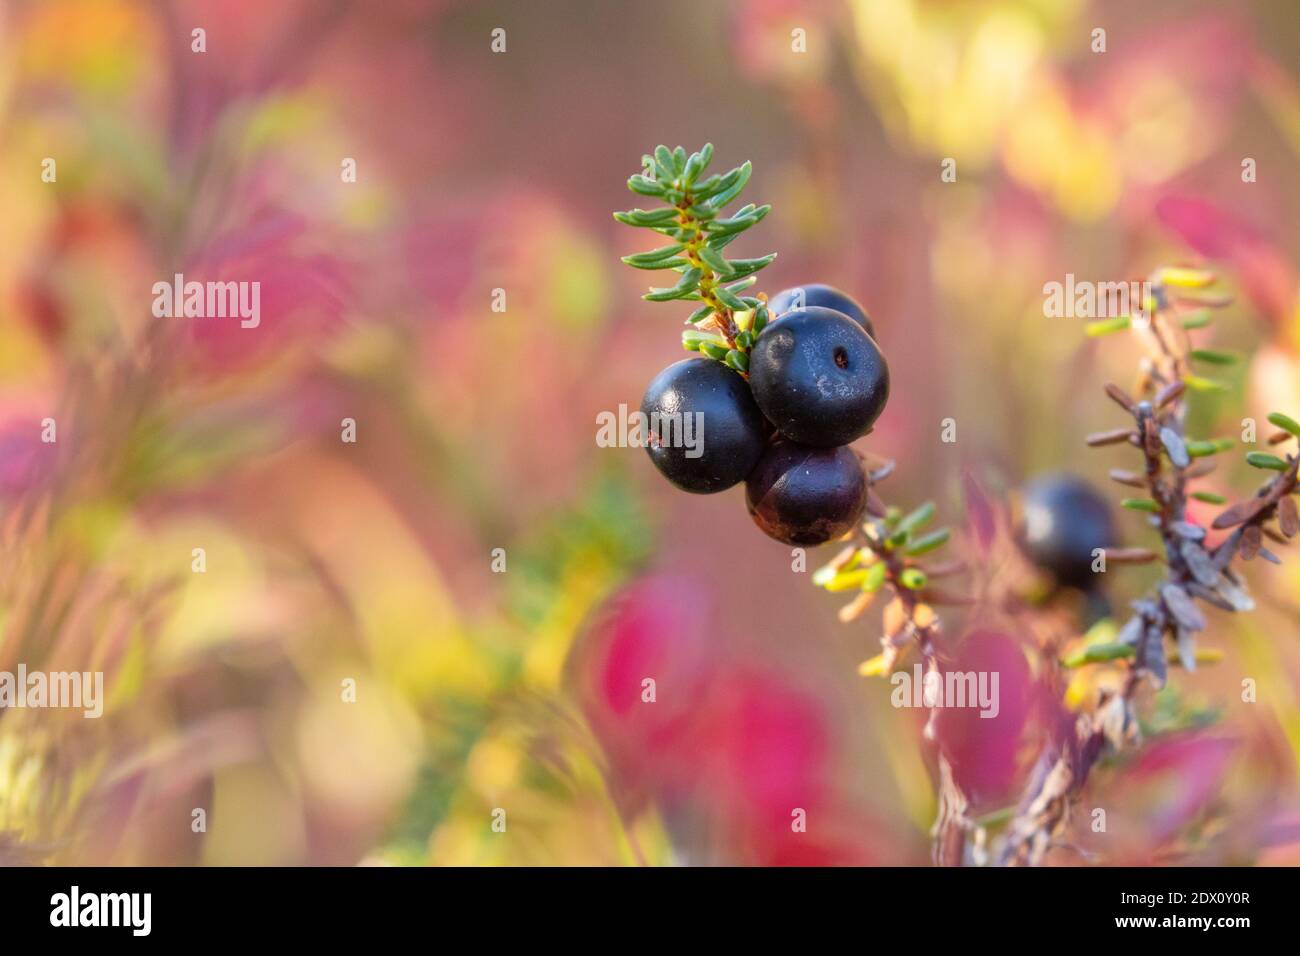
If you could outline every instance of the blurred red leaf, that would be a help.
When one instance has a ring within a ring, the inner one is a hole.
[[[1197,254],[1206,258],[1227,263],[1239,276],[1244,291],[1271,322],[1280,323],[1288,318],[1296,286],[1296,276],[1283,252],[1257,228],[1239,217],[1206,200],[1190,197],[1166,196],[1156,203],[1156,213],[1159,220],[1176,234]]]

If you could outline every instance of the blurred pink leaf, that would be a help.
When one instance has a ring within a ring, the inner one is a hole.
[[[1176,234],[1197,254],[1208,259],[1226,263],[1238,274],[1245,292],[1270,321],[1278,325],[1288,318],[1296,288],[1296,276],[1286,257],[1274,242],[1245,220],[1206,200],[1190,197],[1166,196],[1156,203],[1156,213],[1159,220]]]
[[[966,793],[981,801],[997,800],[1010,794],[1023,770],[1022,747],[1034,700],[1034,680],[1024,653],[1018,641],[1009,635],[989,630],[975,630],[962,640],[954,658],[943,667],[944,673],[974,673],[978,678],[983,674],[988,691],[994,690],[993,675],[997,674],[995,715],[983,716],[979,706],[948,707],[941,710],[937,724],[939,739],[952,765],[958,783]]]

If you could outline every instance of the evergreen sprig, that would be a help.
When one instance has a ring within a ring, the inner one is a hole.
[[[628,188],[636,194],[662,200],[665,207],[648,210],[638,208],[613,214],[620,223],[651,230],[672,240],[665,246],[622,258],[625,263],[639,269],[675,271],[680,277],[673,286],[653,287],[642,297],[650,301],[689,301],[701,303],[685,321],[694,328],[683,333],[683,347],[724,362],[743,374],[748,370],[748,351],[767,322],[766,297],[744,294],[757,281],[755,274],[775,259],[776,253],[756,258],[728,259],[722,251],[743,232],[760,222],[770,210],[770,205],[748,204],[725,216],[722,209],[738,197],[751,176],[752,166],[748,161],[726,173],[701,178],[713,158],[713,144],[687,156],[683,146],[672,150],[662,145],[643,157],[643,172],[629,177]]]
[[[651,301],[688,301],[699,304],[686,320],[690,327],[682,335],[683,346],[748,375],[750,349],[770,319],[766,295],[750,293],[758,272],[775,259],[775,254],[749,259],[728,259],[723,251],[735,238],[767,216],[771,206],[747,204],[725,215],[723,209],[738,197],[751,176],[751,163],[702,179],[714,152],[708,144],[688,157],[684,149],[661,146],[643,158],[644,171],[629,178],[627,187],[636,194],[662,200],[664,207],[613,213],[617,221],[652,231],[669,240],[666,245],[622,258],[634,268],[677,272],[675,285],[651,288],[644,298]],[[891,461],[866,472],[866,519],[844,537],[842,553],[812,576],[815,584],[831,593],[851,593],[851,602],[840,609],[839,619],[847,624],[862,615],[880,593],[892,595],[882,612],[882,653],[861,665],[860,674],[888,676],[903,651],[915,644],[931,680],[940,673],[937,637],[941,626],[936,606],[971,603],[968,597],[938,588],[934,581],[964,570],[961,561],[935,561],[934,554],[950,540],[949,529],[925,530],[937,511],[929,502],[908,513],[885,505],[873,488],[894,469]],[[974,826],[966,814],[967,799],[956,785],[951,764],[935,733],[938,708],[932,707],[924,736],[936,747],[940,779],[941,819],[935,823],[935,859],[945,864],[961,863],[965,834]]]

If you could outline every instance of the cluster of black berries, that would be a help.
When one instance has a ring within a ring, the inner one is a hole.
[[[772,321],[761,329],[748,354],[748,378],[712,358],[688,358],[667,368],[651,382],[640,408],[651,427],[647,451],[657,468],[676,486],[691,493],[716,493],[745,480],[748,509],[756,524],[768,535],[787,544],[816,545],[840,536],[859,522],[867,500],[867,482],[860,460],[847,444],[868,433],[887,404],[890,372],[863,307],[845,293],[825,285],[810,285],[782,291],[767,304]],[[686,415],[697,415],[703,429],[699,447],[687,448],[671,434]]]

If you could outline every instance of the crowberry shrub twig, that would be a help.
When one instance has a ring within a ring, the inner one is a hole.
[[[954,866],[963,864],[967,835],[975,826],[968,813],[970,801],[956,781],[952,766],[940,743],[937,726],[941,701],[932,696],[942,680],[941,661],[937,640],[942,626],[935,606],[969,604],[968,598],[935,586],[934,581],[961,572],[965,567],[958,561],[931,562],[928,556],[949,542],[950,529],[923,532],[937,510],[929,501],[906,515],[899,509],[884,506],[873,487],[893,471],[892,461],[869,472],[868,520],[848,536],[848,543],[834,559],[814,574],[813,583],[832,593],[857,591],[852,601],[838,612],[842,623],[857,619],[883,590],[893,595],[882,611],[882,652],[859,667],[863,676],[890,674],[904,649],[914,644],[922,659],[926,702],[929,708],[922,737],[934,748],[938,781],[938,811],[932,831],[932,858],[937,865]]]
[[[1262,544],[1264,534],[1281,542],[1300,531],[1294,499],[1300,457],[1251,452],[1246,459],[1253,466],[1278,472],[1250,498],[1223,511],[1212,523],[1212,529],[1235,529],[1217,548],[1206,548],[1207,529],[1188,519],[1188,498],[1222,505],[1222,497],[1191,489],[1191,483],[1214,470],[1213,456],[1232,446],[1231,440],[1191,440],[1185,432],[1187,393],[1221,388],[1218,383],[1195,374],[1194,363],[1227,364],[1233,356],[1192,348],[1189,332],[1210,323],[1209,308],[1228,304],[1207,289],[1216,279],[1207,272],[1165,268],[1154,275],[1145,317],[1112,319],[1090,325],[1089,334],[1098,336],[1131,328],[1146,347],[1133,396],[1111,383],[1105,393],[1133,419],[1130,425],[1087,437],[1092,447],[1126,443],[1141,451],[1142,471],[1112,470],[1110,477],[1117,483],[1142,490],[1146,496],[1125,498],[1122,506],[1145,514],[1160,538],[1163,553],[1141,548],[1107,549],[1108,563],[1149,563],[1162,560],[1166,567],[1164,578],[1132,606],[1133,612],[1112,643],[1094,644],[1062,663],[1071,667],[1111,661],[1127,670],[1118,692],[1103,692],[1093,712],[1083,712],[1045,747],[1033,770],[1027,788],[1002,837],[994,859],[1001,865],[1038,865],[1057,842],[1068,824],[1071,807],[1107,746],[1118,749],[1138,742],[1134,697],[1145,680],[1162,687],[1167,679],[1167,642],[1173,646],[1183,667],[1191,671],[1197,664],[1195,636],[1208,625],[1197,601],[1234,613],[1254,609],[1245,581],[1232,566],[1233,558],[1277,560]],[[1271,442],[1300,439],[1300,425],[1278,412],[1268,417],[1281,430]]]

